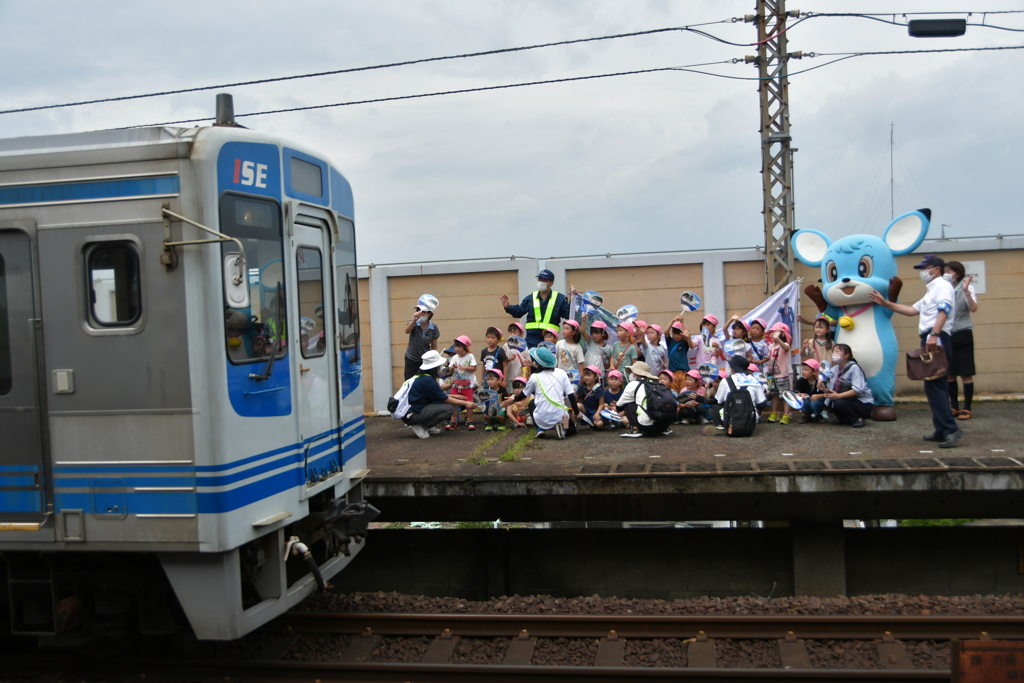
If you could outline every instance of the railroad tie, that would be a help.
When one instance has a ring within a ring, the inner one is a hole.
[[[537,642],[537,638],[530,637],[526,629],[522,629],[520,633],[516,638],[512,639],[507,650],[502,663],[505,666],[527,666],[532,664],[532,660]]]
[[[348,648],[342,652],[338,658],[338,662],[360,662],[367,661],[380,642],[380,637],[373,634],[371,627],[366,627],[360,636],[352,641]]]
[[[608,636],[602,639],[599,644],[595,659],[594,666],[601,667],[619,667],[623,666],[625,650],[625,640],[619,638],[615,630],[611,630]]]
[[[426,652],[421,660],[421,664],[444,664],[449,661],[459,640],[459,636],[453,636],[450,630],[446,628],[443,632],[432,641]]]
[[[793,631],[788,631],[785,638],[778,641],[779,645],[780,657],[783,668],[788,669],[809,669],[813,668],[807,651],[803,641],[797,639]]]
[[[688,668],[717,668],[717,656],[714,641],[708,639],[704,631],[699,631],[698,636],[688,643],[687,659],[688,661]]]
[[[877,644],[877,647],[882,668],[887,669],[913,669],[915,668],[908,655],[902,642],[896,641],[890,632],[886,631],[882,641]]]

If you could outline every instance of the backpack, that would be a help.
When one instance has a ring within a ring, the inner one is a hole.
[[[757,423],[757,413],[750,393],[744,388],[738,389],[731,376],[726,378],[730,388],[730,392],[726,399],[726,404],[724,410],[724,419],[728,435],[735,437],[751,436]]]
[[[412,384],[419,375],[417,375],[404,382],[392,398],[388,398],[387,409],[395,420],[401,420],[410,412],[410,406],[408,397]]]
[[[670,388],[656,381],[643,380],[643,386],[645,390],[645,397],[643,402],[640,406],[652,421],[657,422],[671,421],[676,418],[678,402],[672,393]]]

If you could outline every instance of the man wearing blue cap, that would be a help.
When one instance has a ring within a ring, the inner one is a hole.
[[[925,256],[921,262],[914,266],[926,286],[925,295],[912,305],[892,303],[873,290],[868,293],[872,301],[902,315],[919,317],[918,330],[922,346],[929,352],[935,352],[941,345],[947,358],[951,360],[953,351],[950,333],[955,320],[955,296],[953,286],[943,276],[945,263],[940,257],[930,254]],[[962,432],[952,417],[949,401],[945,374],[937,379],[924,381],[924,390],[931,409],[934,431],[923,437],[925,441],[938,442],[940,448],[953,448],[961,438]]]
[[[544,329],[552,330],[558,336],[561,321],[570,318],[570,304],[566,296],[551,289],[554,281],[554,275],[550,270],[544,269],[537,275],[538,289],[523,299],[520,305],[510,305],[507,295],[500,295],[501,303],[507,313],[516,318],[526,317],[526,340],[529,348],[535,348],[543,339]]]

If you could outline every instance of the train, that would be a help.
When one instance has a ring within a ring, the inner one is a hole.
[[[367,470],[352,186],[346,177],[316,149],[237,125],[229,95],[218,95],[216,122],[191,128],[159,126],[0,140],[0,615],[0,635],[33,637],[42,645],[85,647],[189,630],[201,641],[240,638],[326,586],[364,547],[368,525],[378,513],[361,494]]]

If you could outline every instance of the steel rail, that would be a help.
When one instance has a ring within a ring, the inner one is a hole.
[[[261,661],[130,659],[92,661],[62,657],[41,657],[5,656],[3,675],[12,677],[59,672],[61,678],[129,677],[147,681],[278,681],[284,683],[309,683],[313,681],[390,682],[448,683],[454,681],[507,681],[528,680],[532,683],[557,683],[568,680],[584,680],[588,683],[620,683],[627,680],[656,679],[711,681],[718,683],[749,683],[759,681],[794,681],[832,683],[856,683],[886,681],[902,681],[944,683],[950,681],[949,670],[870,670],[723,669],[652,667],[536,666],[356,663],[320,663]]]
[[[924,640],[973,639],[984,633],[995,639],[1024,639],[1024,616],[982,615],[777,615],[760,616],[618,615],[597,615],[447,614],[346,613],[292,612],[279,617],[273,624],[300,632],[364,633],[368,628],[377,635],[435,636],[447,629],[454,635],[477,637],[512,637],[524,630],[535,637],[603,637],[613,630],[622,638],[690,638],[702,631],[708,638],[733,638],[764,639],[784,637],[788,631],[803,639],[875,639],[888,632],[895,638]]]

